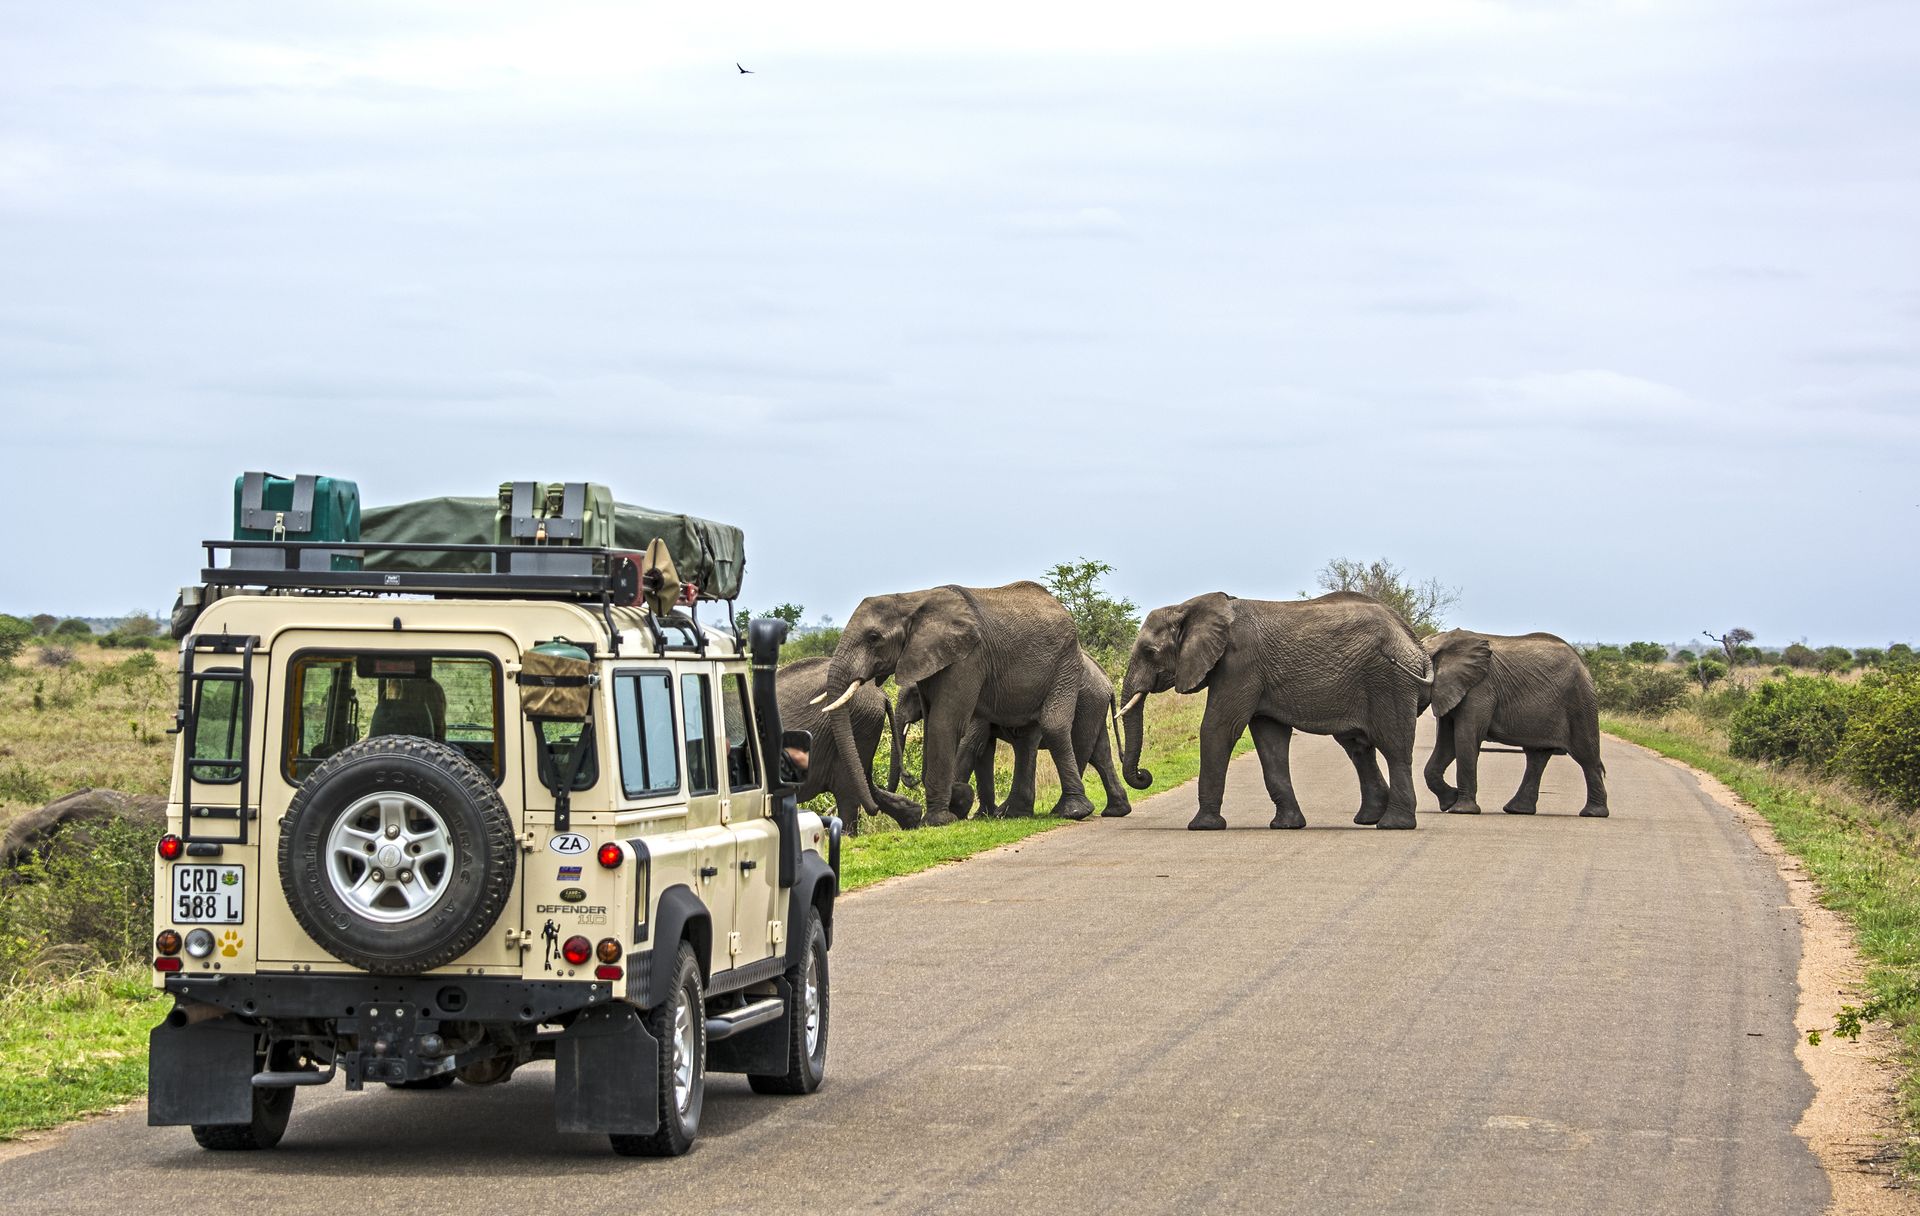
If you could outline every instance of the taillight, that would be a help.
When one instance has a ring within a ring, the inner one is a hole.
[[[604,869],[616,869],[621,865],[624,857],[624,852],[620,844],[611,842],[601,846],[597,854],[597,860]]]
[[[184,853],[184,843],[178,835],[168,833],[159,840],[157,848],[159,856],[163,859],[169,861],[177,860]]]
[[[569,964],[577,966],[586,964],[593,955],[593,946],[585,936],[574,936],[567,939],[562,947],[562,955]]]
[[[183,961],[179,957],[163,956],[155,959],[153,965],[156,971],[169,973],[182,971]]]
[[[621,944],[616,939],[608,938],[599,942],[596,949],[596,956],[600,962],[609,964],[617,962],[621,958],[623,950]]]
[[[595,971],[595,978],[601,980],[616,980],[621,978],[623,974],[622,968],[616,965],[599,965]]]
[[[178,955],[182,945],[181,935],[173,929],[168,929],[160,932],[156,937],[155,944],[157,953],[164,956]]]

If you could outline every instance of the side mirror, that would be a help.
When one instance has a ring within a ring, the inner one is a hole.
[[[812,732],[804,729],[783,730],[781,742],[782,746],[780,760],[783,781],[797,785],[808,773],[812,743]]]

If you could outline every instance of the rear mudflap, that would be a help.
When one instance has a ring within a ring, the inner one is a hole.
[[[645,1136],[658,1130],[659,1047],[635,1007],[618,1002],[580,1012],[555,1046],[555,1112],[557,1131]]]

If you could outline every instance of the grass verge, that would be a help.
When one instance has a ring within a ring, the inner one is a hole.
[[[131,966],[84,974],[60,981],[20,985],[0,995],[0,1140],[16,1138],[21,1132],[49,1128],[138,1097],[145,1090],[148,1031],[159,1021],[166,1003],[150,988],[146,968]]]
[[[1731,757],[1719,732],[1692,715],[1676,714],[1660,720],[1607,717],[1601,725],[1608,732],[1713,775],[1751,805],[1769,823],[1781,844],[1802,862],[1826,906],[1848,917],[1868,969],[1867,984],[1870,996],[1896,1000],[1887,1018],[1900,1040],[1901,1107],[1911,1134],[1920,1134],[1920,1004],[1899,997],[1911,993],[1914,970],[1920,959],[1920,830],[1906,816],[1857,797],[1842,785]],[[1920,1173],[1920,1145],[1909,1142],[1903,1167],[1910,1174]]]

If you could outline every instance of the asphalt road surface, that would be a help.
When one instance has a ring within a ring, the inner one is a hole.
[[[756,1097],[739,1077],[711,1078],[700,1141],[686,1159],[644,1162],[611,1157],[602,1139],[551,1131],[551,1071],[527,1069],[505,1086],[429,1093],[302,1091],[283,1147],[265,1154],[203,1154],[183,1129],[148,1129],[141,1111],[80,1126],[37,1150],[0,1160],[0,1211],[224,1213],[721,1212],[1621,1212],[1817,1213],[1829,1194],[1820,1164],[1792,1130],[1813,1091],[1793,1055],[1799,929],[1774,868],[1686,774],[1608,739],[1613,819],[1579,820],[1579,771],[1564,758],[1549,765],[1539,816],[1440,816],[1423,790],[1419,831],[1386,833],[1351,825],[1358,792],[1347,760],[1328,739],[1296,736],[1295,776],[1309,828],[1276,833],[1253,756],[1234,764],[1222,833],[1185,833],[1193,786],[1141,803],[1132,818],[1062,828],[1014,849],[877,888],[844,901],[833,960],[834,1014],[828,1084],[809,1099]],[[1482,764],[1483,806],[1498,807],[1519,778],[1520,756],[1488,755]]]

